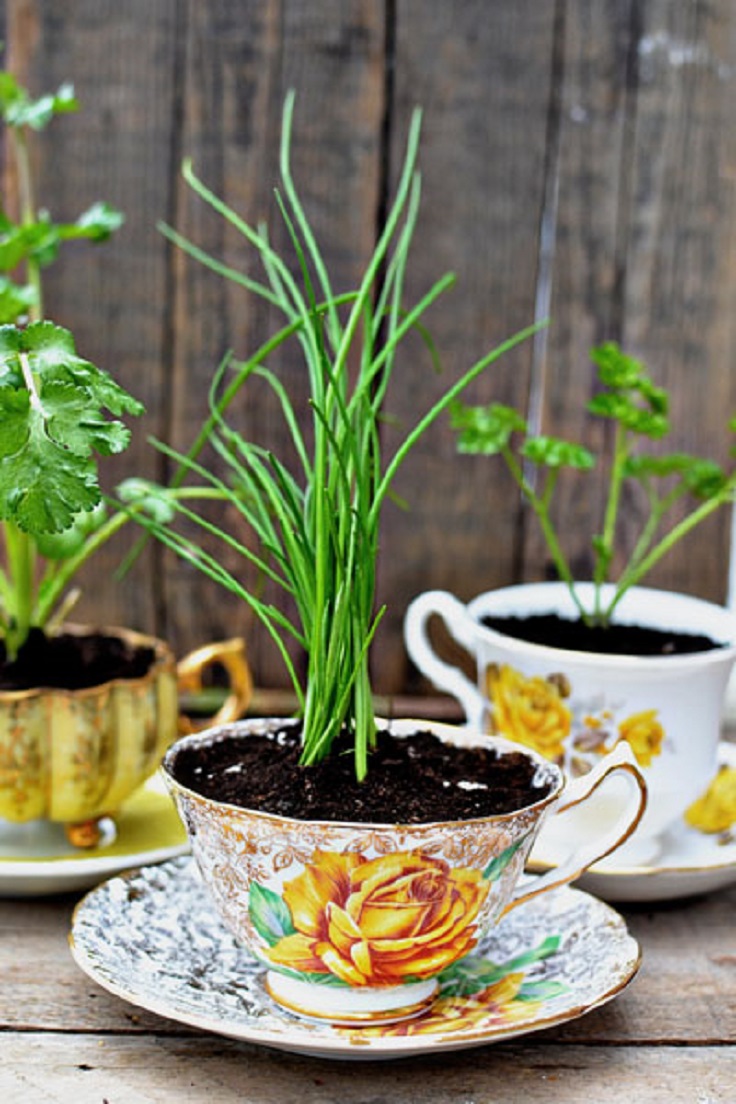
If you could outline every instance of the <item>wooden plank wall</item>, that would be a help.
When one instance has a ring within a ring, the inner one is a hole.
[[[387,413],[404,425],[414,420],[452,377],[504,336],[540,317],[551,316],[549,330],[505,359],[473,387],[472,400],[524,404],[546,430],[602,445],[600,428],[581,412],[593,386],[587,352],[592,343],[612,337],[643,358],[675,393],[673,447],[728,457],[727,417],[736,406],[733,354],[736,292],[736,124],[733,110],[736,57],[736,7],[726,0],[226,0],[3,0],[0,18],[7,65],[37,93],[72,79],[83,107],[78,115],[57,120],[36,148],[40,200],[59,217],[69,218],[98,197],[114,202],[128,214],[124,229],[110,245],[73,247],[47,276],[47,313],[72,329],[84,354],[112,371],[146,403],[148,413],[127,453],[108,466],[109,485],[127,474],[162,475],[164,462],[146,440],[149,433],[186,448],[204,411],[208,379],[227,348],[243,356],[273,330],[273,314],[172,249],[155,227],[162,219],[237,267],[251,264],[243,245],[191,195],[178,174],[181,159],[192,157],[198,175],[250,220],[269,218],[276,241],[283,240],[273,208],[281,104],[288,87],[297,92],[294,173],[339,287],[351,287],[375,238],[379,211],[397,174],[411,110],[423,106],[423,204],[408,286],[414,299],[447,269],[457,273],[457,286],[431,311],[431,325],[445,368],[438,380],[417,345],[408,350],[388,396]],[[544,548],[502,468],[494,461],[457,456],[446,422],[435,427],[403,469],[397,487],[410,509],[389,506],[384,517],[379,596],[390,608],[373,652],[376,687],[385,693],[415,690],[421,685],[405,659],[400,626],[407,601],[425,588],[446,587],[465,599],[494,586],[549,574]],[[209,582],[152,546],[121,584],[111,578],[127,544],[124,539],[90,570],[80,616],[132,625],[168,636],[179,652],[212,638],[246,632],[259,685],[286,685],[281,663],[262,632]],[[726,596],[730,517],[725,510],[661,565],[650,581],[722,601]],[[558,506],[573,560],[582,575],[590,571],[586,535],[597,525],[602,474],[595,474],[585,497],[571,480],[561,485]],[[242,424],[263,427],[277,446],[284,435],[272,402],[258,394],[236,413]],[[635,531],[641,506],[627,501],[628,540]],[[287,360],[280,369],[298,387],[299,365]]]

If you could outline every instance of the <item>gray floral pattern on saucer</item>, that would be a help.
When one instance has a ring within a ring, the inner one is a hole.
[[[441,978],[440,997],[424,1016],[398,1024],[346,1029],[294,1017],[271,1002],[262,985],[263,968],[226,930],[211,904],[192,858],[184,857],[111,879],[88,894],[75,910],[70,943],[77,964],[104,988],[137,1006],[189,1025],[234,1038],[299,1053],[369,1059],[464,1048],[539,1030],[577,1017],[615,997],[639,969],[640,951],[621,917],[611,907],[581,891],[567,887],[539,896],[508,915],[473,955],[455,964]]]

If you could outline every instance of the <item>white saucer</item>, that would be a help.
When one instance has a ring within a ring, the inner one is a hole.
[[[262,986],[263,967],[227,932],[212,906],[192,860],[185,857],[109,880],[86,896],[75,911],[69,945],[80,968],[108,991],[152,1012],[207,1031],[292,1052],[327,1057],[378,1059],[471,1047],[539,1030],[577,1017],[615,997],[635,975],[640,959],[639,947],[614,909],[580,891],[567,888],[546,893],[507,915],[478,953],[444,971],[440,999],[426,1015],[399,1025],[341,1028],[296,1018],[272,1002]]]
[[[683,820],[659,839],[660,848],[655,857],[641,865],[624,865],[614,852],[600,863],[590,868],[577,882],[580,887],[608,901],[619,902],[640,902],[677,899],[714,891],[736,882],[736,824],[730,831],[719,834],[708,834],[689,827]],[[557,818],[552,818],[544,827],[532,853],[529,868],[539,872],[557,865],[570,848],[569,834],[564,831],[564,813]],[[719,762],[721,766],[736,767],[736,744],[722,741],[719,747]]]
[[[184,854],[189,850],[186,834],[173,803],[160,779],[156,777],[136,792],[125,804],[116,818],[117,835],[111,844],[84,851],[72,847],[66,840],[61,826],[47,822],[34,822],[20,825],[0,820],[0,897],[40,896],[88,889],[114,874],[140,865],[154,863]]]

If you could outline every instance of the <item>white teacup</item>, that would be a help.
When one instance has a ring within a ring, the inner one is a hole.
[[[578,614],[565,584],[542,583],[504,588],[482,594],[466,605],[447,592],[429,591],[412,602],[404,619],[407,651],[419,670],[437,687],[459,699],[469,728],[499,734],[541,752],[574,776],[588,770],[600,757],[625,739],[631,745],[650,793],[647,810],[625,853],[627,862],[650,861],[661,847],[660,835],[677,823],[692,802],[706,789],[716,772],[724,695],[736,653],[736,618],[725,608],[688,596],[644,588],[632,588],[615,611],[617,621],[709,635],[718,646],[703,652],[652,657],[600,655],[531,644],[484,626],[484,616],[555,612],[574,620]],[[438,657],[429,636],[430,620],[439,615],[452,636],[474,657],[477,671],[476,685],[458,668]],[[585,831],[608,815],[602,802],[589,804],[588,820],[578,828]],[[591,584],[578,587],[586,604],[591,596]]]

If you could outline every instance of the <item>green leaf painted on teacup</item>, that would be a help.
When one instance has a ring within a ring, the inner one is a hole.
[[[512,844],[490,862],[483,872],[483,878],[488,881],[494,882],[499,878],[528,837],[528,833]]]
[[[470,996],[495,984],[510,974],[523,972],[531,966],[554,955],[560,944],[560,936],[555,935],[547,937],[537,946],[501,964],[495,963],[485,957],[471,955],[455,963],[442,973],[439,979],[442,996]],[[530,994],[526,999],[533,999]]]
[[[249,916],[258,934],[271,946],[275,945],[282,937],[294,934],[296,930],[292,922],[291,914],[288,907],[278,895],[257,883],[253,883],[250,890],[249,899]]]
[[[569,991],[569,987],[562,982],[541,980],[536,982],[524,982],[517,994],[515,1000],[525,1002],[546,1002],[564,994]]]
[[[328,987],[345,989],[352,988],[349,984],[333,974],[294,970],[276,963],[264,957],[262,960],[270,970],[297,981]]]

